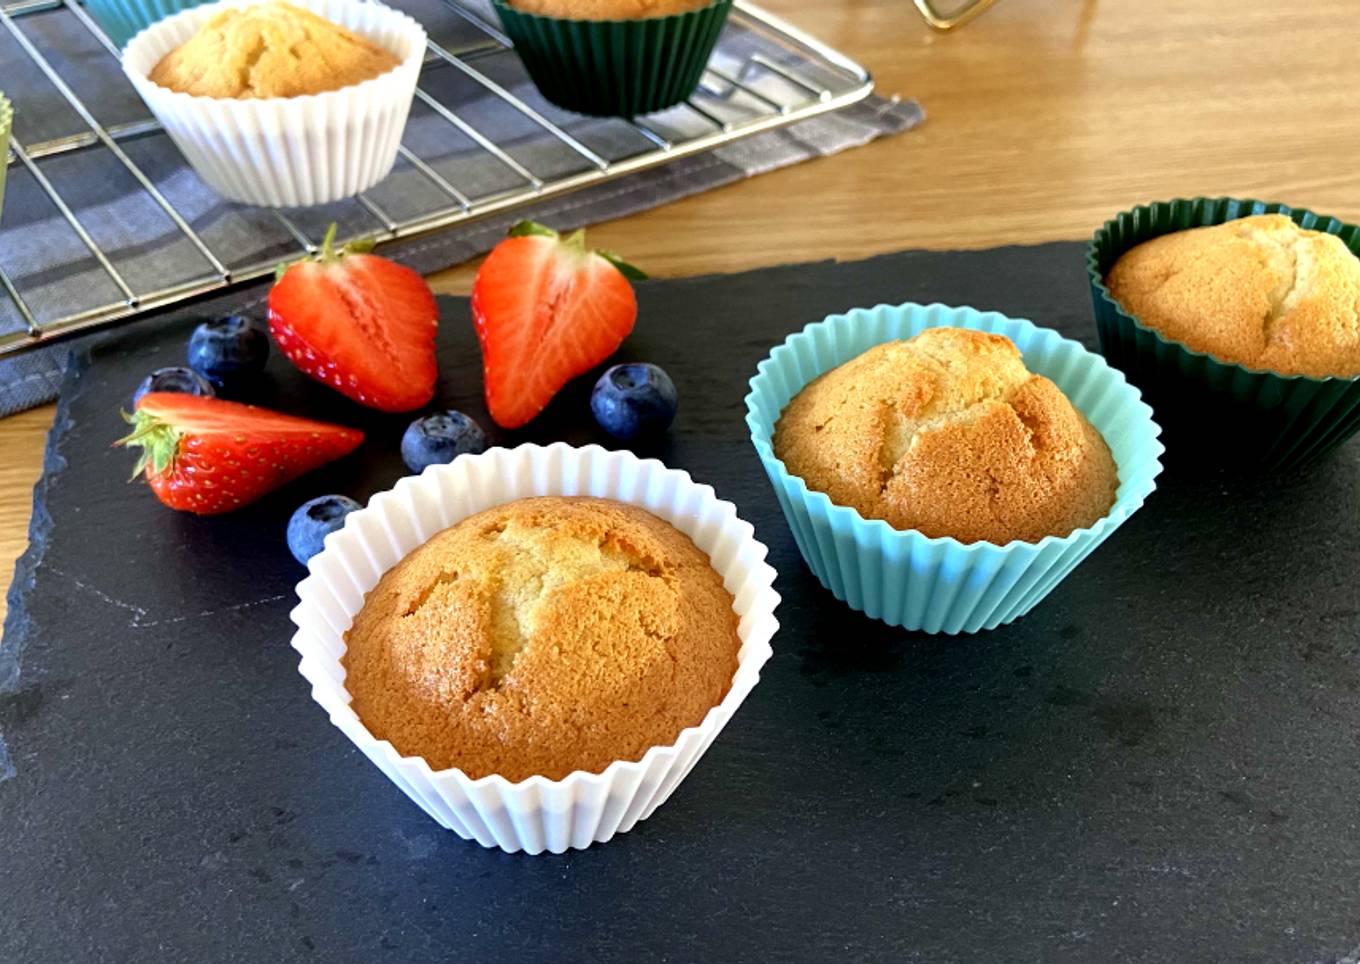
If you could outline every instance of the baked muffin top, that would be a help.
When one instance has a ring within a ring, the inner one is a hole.
[[[791,472],[838,504],[850,506],[865,517],[883,519],[896,528],[966,542],[1033,542],[1094,524],[1113,504],[1118,483],[1116,466],[1104,439],[1049,379],[1028,372],[1016,345],[1004,337],[965,328],[930,328],[909,340],[880,344],[811,382],[787,405],[776,427],[773,450]]]
[[[604,499],[547,497],[521,500],[474,515],[433,537],[386,573],[369,595],[347,635],[346,682],[354,710],[376,738],[390,740],[401,754],[423,756],[434,769],[457,767],[473,778],[497,773],[514,782],[538,774],[557,780],[576,770],[599,772],[616,760],[638,760],[650,747],[672,744],[684,728],[698,724],[726,694],[736,671],[739,642],[733,600],[707,557],[687,536],[642,509]]]
[[[150,73],[151,82],[173,91],[217,99],[256,99],[297,97],[341,89],[379,76],[398,66],[399,58],[388,50],[309,11],[275,0],[259,5],[225,9],[210,19],[192,38],[165,56]]]
[[[1111,269],[1105,282],[1114,298],[1142,323],[1191,348],[1228,362],[1285,374],[1354,376],[1360,373],[1360,261],[1337,236],[1301,228],[1285,215],[1260,215],[1156,237],[1127,251]]]
[[[524,12],[547,17],[584,20],[610,20],[639,19],[670,16],[696,10],[709,5],[714,0],[505,0],[511,7]]]

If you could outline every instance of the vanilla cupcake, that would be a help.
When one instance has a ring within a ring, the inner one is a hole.
[[[639,760],[651,747],[672,744],[686,727],[697,726],[730,689],[740,645],[732,599],[706,555],[684,534],[642,509],[612,500],[542,497],[519,500],[464,519],[409,554],[371,589],[346,638],[346,682],[355,712],[377,738],[388,740],[404,755],[423,757],[436,769],[456,767],[474,779],[495,773],[515,782],[537,774],[558,780],[577,770],[598,773],[616,760]]]
[[[1360,226],[1284,204],[1229,198],[1191,198],[1140,205],[1117,215],[1096,231],[1087,249],[1086,264],[1102,352],[1147,394],[1168,428],[1168,447],[1180,464],[1212,471],[1290,471],[1313,464],[1360,432]]]
[[[802,556],[817,579],[848,606],[888,623],[926,632],[974,632],[1014,621],[1038,604],[1145,501],[1161,468],[1160,428],[1123,375],[1074,342],[1024,320],[949,306],[909,304],[850,310],[797,331],[760,363],[746,400],[752,439]]]
[[[360,84],[393,70],[401,63],[394,53],[337,24],[281,0],[271,0],[256,6],[222,8],[189,40],[163,57],[149,75],[154,84],[175,92],[216,99],[267,99],[311,96]]]
[[[353,0],[299,0],[298,5],[274,1],[255,4],[215,4],[191,9],[154,25],[132,41],[123,54],[124,71],[193,167],[213,189],[232,201],[278,207],[327,203],[357,194],[382,180],[394,165],[425,50],[425,31],[409,17],[378,3]]]
[[[810,383],[788,404],[775,430],[774,451],[788,469],[838,504],[851,506],[866,518],[885,519],[892,527],[964,542],[1034,542],[1095,524],[1113,505],[1118,482],[1115,464],[1105,440],[1050,379],[1029,372],[1015,344],[1003,336],[962,328],[929,328],[911,339],[880,344]]]
[[[694,767],[757,682],[776,629],[774,571],[764,562],[766,551],[733,507],[684,473],[622,451],[554,444],[469,454],[405,478],[354,513],[309,562],[310,576],[299,585],[293,646],[302,656],[300,670],[331,722],[414,802],[440,824],[485,846],[534,853],[587,847],[629,830],[661,806]]]
[[[1227,362],[1286,375],[1353,377],[1360,374],[1360,260],[1337,235],[1303,228],[1284,214],[1263,214],[1159,236],[1138,244],[1120,256],[1104,280],[1112,295],[1126,311],[1172,340]]]
[[[493,0],[493,6],[537,88],[546,99],[565,109],[589,115],[631,117],[669,108],[686,100],[697,87],[731,9],[732,0]]]

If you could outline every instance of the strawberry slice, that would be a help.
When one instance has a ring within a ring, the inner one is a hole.
[[[372,242],[355,242],[337,251],[334,247],[336,225],[331,224],[317,256],[280,268],[269,298],[269,328],[282,353],[300,370],[361,404],[389,412],[403,412],[422,407],[433,398],[436,375],[434,340],[437,327],[437,305],[427,284],[415,271],[370,253]]]
[[[215,398],[176,393],[152,392],[140,398],[133,414],[123,413],[133,431],[114,444],[143,449],[131,478],[144,474],[154,493],[168,507],[204,515],[224,513],[245,505],[299,476],[353,451],[364,439],[360,431]]]
[[[517,224],[486,258],[475,279],[470,306],[483,351],[485,396],[491,416],[503,428],[516,428],[532,420],[567,382],[594,367],[614,352],[636,324],[637,303],[629,280],[646,276],[610,252],[587,250],[582,230],[562,239],[557,232],[528,221]]]

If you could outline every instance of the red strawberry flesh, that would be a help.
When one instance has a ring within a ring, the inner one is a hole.
[[[318,259],[299,262],[284,270],[269,297],[269,330],[284,355],[303,372],[362,404],[387,412],[403,412],[425,406],[433,396],[437,372],[434,351],[438,307],[429,288],[417,272],[378,256],[349,250],[336,252],[332,249],[333,227]]]
[[[486,399],[492,418],[503,428],[517,428],[534,418],[567,382],[589,370],[613,353],[633,328],[638,310],[633,289],[618,267],[602,255],[585,249],[580,231],[563,241],[554,235],[538,233],[508,238],[497,246],[479,269],[472,295],[472,310],[483,352]]]

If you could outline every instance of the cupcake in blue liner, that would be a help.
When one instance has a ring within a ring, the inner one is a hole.
[[[212,0],[86,0],[89,11],[115,45],[121,49],[142,30],[180,11],[198,6]]]
[[[821,583],[848,606],[893,625],[928,632],[961,633],[994,628],[1026,614],[1147,499],[1161,470],[1160,429],[1137,389],[1100,357],[1054,332],[1001,314],[947,306],[906,304],[854,310],[810,325],[791,336],[760,364],[746,400],[750,434],[805,561]],[[885,342],[907,339],[936,326],[965,328],[1006,336],[1020,349],[1026,368],[1051,380],[1103,437],[1114,460],[1119,482],[1109,511],[1091,525],[1034,542],[968,542],[895,527],[833,500],[790,472],[773,448],[776,424],[788,403],[815,379]]]

